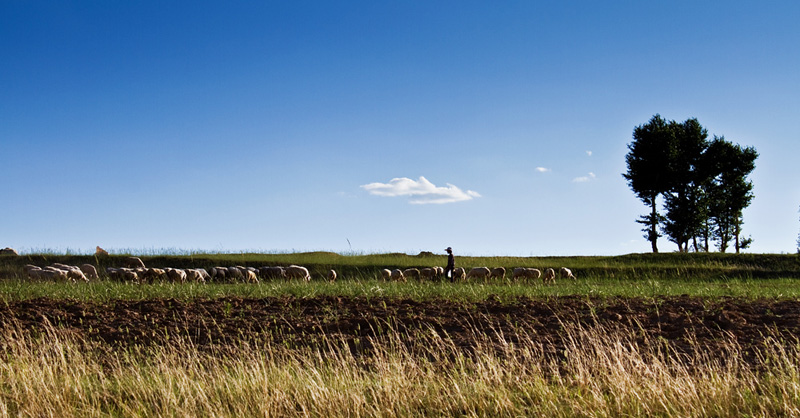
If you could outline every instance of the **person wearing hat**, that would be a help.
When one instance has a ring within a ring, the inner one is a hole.
[[[445,250],[448,254],[448,259],[446,267],[444,271],[444,274],[446,278],[452,281],[453,280],[454,262],[454,256],[451,247],[447,247]]]

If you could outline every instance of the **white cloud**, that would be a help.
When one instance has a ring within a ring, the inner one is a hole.
[[[589,157],[591,157],[593,153],[591,150],[587,150],[586,153]]]
[[[597,177],[596,176],[593,172],[589,172],[587,176],[583,176],[575,178],[571,181],[580,183],[581,182],[587,182]]]
[[[540,167],[536,167],[536,169],[535,169],[537,172],[544,173],[552,171],[550,168]]]
[[[379,183],[377,182],[359,186],[373,195],[389,197],[410,196],[409,204],[442,204],[470,200],[477,197],[482,197],[479,193],[470,190],[464,191],[454,185],[448,183],[446,187],[437,187],[421,175],[417,181],[409,178],[394,178],[388,183]]]

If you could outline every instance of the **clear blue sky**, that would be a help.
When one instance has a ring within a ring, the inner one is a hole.
[[[504,2],[440,1],[123,2],[7,0],[0,3],[0,173],[3,179],[0,245],[28,251],[47,249],[93,252],[96,245],[109,249],[175,249],[221,251],[440,252],[449,245],[460,255],[610,255],[650,251],[635,219],[648,210],[628,188],[621,174],[633,129],[658,113],[670,121],[696,117],[710,132],[760,152],[753,175],[755,199],[745,213],[744,233],[755,239],[751,252],[793,252],[800,227],[800,137],[800,3],[793,1],[755,2],[536,1]],[[675,251],[675,245],[661,238],[662,251]]]

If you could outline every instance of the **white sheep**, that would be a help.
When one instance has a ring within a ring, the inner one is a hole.
[[[80,280],[85,282],[89,282],[89,280],[82,271],[78,268],[73,268],[75,269],[71,269],[67,270],[67,276],[73,281],[75,281]]]
[[[554,269],[550,268],[546,268],[543,279],[543,283],[555,283],[556,274],[555,273]]]
[[[388,269],[382,269],[381,271],[381,275],[384,280],[388,280],[391,279],[392,275],[392,271]]]
[[[82,264],[80,267],[81,271],[90,279],[98,279],[99,277],[96,268],[91,264]]]
[[[428,268],[424,268],[420,270],[420,274],[422,278],[427,279],[434,279],[437,275],[438,270],[434,267],[430,267]]]
[[[333,282],[335,282],[337,278],[337,274],[335,270],[332,269],[328,271],[327,277],[328,281]]]
[[[188,281],[196,282],[201,283],[205,282],[205,279],[202,274],[198,269],[185,269],[186,276]]]
[[[249,269],[244,269],[242,272],[243,276],[243,280],[247,283],[259,283],[259,281],[255,272]]]
[[[452,274],[453,280],[459,279],[461,280],[465,280],[466,278],[466,272],[464,268],[462,267],[458,267],[454,269]]]
[[[576,277],[575,277],[570,269],[565,267],[561,267],[560,270],[560,277],[563,279],[571,278],[576,281]]]
[[[400,281],[406,281],[405,277],[402,270],[398,269],[395,269],[391,271],[391,277],[393,280]]]
[[[170,268],[165,269],[168,277],[171,281],[176,282],[185,283],[187,280],[187,274],[184,270],[180,269]]]
[[[290,279],[295,278],[301,279],[307,282],[311,280],[309,272],[305,267],[295,265],[291,265],[285,269],[286,277]]]
[[[158,268],[148,268],[144,274],[144,279],[152,283],[155,279],[164,280],[169,278],[167,274],[166,270]]]
[[[203,268],[197,268],[196,270],[199,272],[203,280],[203,282],[210,281],[211,279],[211,277],[207,270],[206,270]]]
[[[487,267],[475,267],[468,272],[466,276],[467,279],[474,277],[476,278],[483,279],[489,278],[491,274],[491,270]]]
[[[499,267],[491,269],[490,279],[494,279],[496,278],[502,280],[506,279],[505,278],[506,270],[504,267]]]
[[[41,278],[41,275],[38,273],[42,271],[40,267],[33,265],[28,264],[28,265],[23,266],[23,269],[25,273],[29,278],[34,279]]]
[[[122,272],[124,279],[135,283],[140,283],[140,278],[138,274],[135,270],[131,269],[122,269]]]
[[[403,271],[403,276],[407,278],[412,278],[419,279],[420,275],[420,270],[416,268],[409,268],[404,270]]]
[[[70,280],[68,276],[66,271],[58,269],[50,269],[46,268],[41,270],[35,270],[36,274],[38,274],[40,278],[52,279],[68,281]]]
[[[512,275],[512,279],[516,280],[520,278],[539,279],[543,273],[541,271],[535,268],[518,267],[513,269]]]

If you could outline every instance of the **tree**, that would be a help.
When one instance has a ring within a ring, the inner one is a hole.
[[[751,238],[741,239],[741,228],[743,224],[742,214],[744,209],[749,206],[753,198],[752,190],[753,184],[746,178],[754,169],[758,154],[754,148],[750,147],[744,148],[726,141],[723,137],[714,137],[707,151],[710,156],[706,159],[713,162],[713,177],[706,188],[709,192],[709,216],[712,227],[712,234],[717,242],[718,248],[722,253],[727,250],[729,243],[733,240],[736,253],[753,243]]]
[[[633,132],[633,142],[628,145],[629,152],[626,156],[627,172],[622,175],[627,180],[628,184],[640,200],[650,207],[650,213],[641,217],[636,221],[646,226],[642,230],[646,239],[651,242],[653,253],[658,253],[657,240],[659,236],[658,225],[665,219],[657,211],[657,197],[670,189],[670,174],[669,158],[674,140],[674,135],[667,122],[657,114],[647,123],[636,127]]]
[[[669,153],[669,189],[665,195],[666,219],[662,230],[671,242],[677,243],[680,252],[688,252],[689,241],[694,239],[697,248],[696,239],[701,233],[706,215],[704,208],[701,204],[705,198],[703,188],[708,180],[710,171],[705,165],[704,153],[708,147],[708,131],[702,127],[696,118],[691,118],[680,124],[673,121],[669,123],[669,128],[673,133],[672,152]]]

